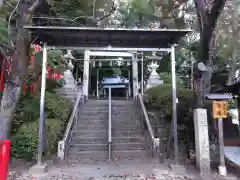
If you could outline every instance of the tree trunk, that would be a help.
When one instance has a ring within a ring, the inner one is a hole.
[[[35,0],[33,4],[29,7],[29,3],[25,1],[21,1],[17,9],[18,15],[16,23],[17,32],[17,36],[15,44],[15,50],[12,59],[12,63],[11,72],[8,77],[5,89],[4,90],[4,94],[3,98],[2,103],[6,108],[2,109],[6,112],[2,114],[6,114],[5,117],[7,119],[6,123],[3,128],[6,129],[0,138],[4,138],[4,139],[9,137],[11,130],[11,121],[14,114],[15,113],[16,105],[20,97],[25,81],[27,77],[28,69],[29,51],[30,39],[29,34],[27,30],[22,27],[28,23],[31,15],[39,4],[39,0]],[[3,99],[7,99],[7,102]]]
[[[195,5],[199,23],[200,31],[200,47],[198,55],[198,62],[203,62],[207,70],[206,72],[198,72],[200,71],[195,72],[194,81],[194,96],[196,104],[195,103],[195,108],[204,108],[204,100],[206,94],[210,93],[211,85],[212,68],[213,64],[212,59],[212,52],[214,49],[214,43],[215,39],[214,32],[219,16],[227,0],[214,0],[210,3],[211,5],[204,0],[195,0]],[[218,152],[218,145],[217,147],[218,141],[217,136],[216,121],[213,122],[211,116],[209,116],[208,121],[209,128],[210,144],[210,150],[211,160]]]
[[[207,71],[205,72],[199,72],[195,73],[194,80],[194,96],[196,104],[195,103],[195,108],[203,108],[204,106],[204,95],[208,94],[210,91],[211,87],[212,65],[212,59],[210,55],[210,50],[213,49],[211,42],[214,41],[213,33],[215,29],[217,21],[224,5],[226,2],[226,0],[214,0],[211,2],[211,6],[204,0],[195,0],[195,6],[197,14],[199,24],[200,32],[200,49],[198,55],[198,62],[203,62],[206,67]]]

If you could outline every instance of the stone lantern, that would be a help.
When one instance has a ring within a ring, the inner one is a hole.
[[[157,63],[157,61],[162,59],[161,57],[157,56],[156,57],[156,53],[152,53],[154,54],[150,57],[147,58],[151,60],[151,62],[148,66],[148,69],[150,73],[147,83],[147,89],[152,87],[156,85],[163,84],[163,79],[162,81],[158,73],[157,74],[157,69],[159,66]]]

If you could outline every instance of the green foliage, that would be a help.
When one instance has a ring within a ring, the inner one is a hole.
[[[160,77],[164,82],[164,84],[171,84],[172,82],[172,77],[171,73],[165,72],[161,73],[159,73]],[[177,86],[182,86],[183,83],[179,76],[176,76],[176,80]]]
[[[0,20],[0,45],[2,45],[4,47],[9,47],[10,43],[8,34],[8,30],[6,21],[5,21],[1,19]]]
[[[47,78],[46,85],[47,83],[46,90],[50,92],[56,92],[54,90],[55,88],[59,88],[63,86],[65,84],[65,80],[64,79],[56,80],[52,79],[48,79]]]
[[[162,84],[164,85],[160,85],[153,87],[146,91],[146,95],[144,99],[145,103],[147,107],[155,109],[159,109],[166,119],[166,120],[171,121],[172,111],[172,88],[171,84]],[[178,88],[177,89],[177,95],[179,102],[177,105],[178,109],[178,115],[179,121],[177,122],[181,123],[179,124],[187,122],[192,115],[191,115],[193,104],[193,99],[191,90],[180,87]]]
[[[194,103],[193,98],[193,94],[191,90],[183,88],[179,86],[178,85],[177,92],[178,101],[177,108],[177,114],[178,126],[181,127],[182,125],[186,128],[179,130],[181,140],[183,137],[184,141],[190,141],[188,142],[191,146],[194,141],[194,134],[193,113],[193,107]],[[159,85],[151,88],[147,91],[145,96],[144,97],[144,102],[148,110],[149,109],[153,109],[158,111],[163,119],[167,124],[171,124],[172,118],[172,86],[169,84],[162,84],[164,85]]]
[[[101,18],[110,11],[111,5],[112,7],[113,0],[99,0],[95,1],[89,0],[81,1],[83,0],[67,0],[69,1],[62,2],[60,3],[56,1],[49,1],[51,8],[56,14],[56,16],[61,18],[66,23],[73,25],[77,25],[77,26],[81,25],[83,26],[96,25],[97,18]]]
[[[17,158],[22,158],[26,160],[33,160],[36,156],[37,148],[37,142],[39,122],[40,94],[40,92],[34,94],[30,94],[22,95],[18,101],[16,111],[12,121],[12,155]],[[71,110],[72,106],[70,101],[54,93],[54,88],[60,87],[60,83],[54,80],[47,80],[47,89],[45,95],[45,116],[47,127],[47,147],[46,154],[54,153],[56,149],[57,142],[62,136],[62,134],[65,129]]]
[[[120,4],[120,6],[118,10],[120,12],[121,16],[121,21],[123,25],[129,27],[129,26],[133,26],[134,24],[138,24],[142,27],[146,26],[150,26],[150,24],[154,21],[158,20],[160,18],[155,14],[154,13],[154,7],[145,0],[132,0],[127,3],[129,4],[124,3]]]
[[[49,66],[53,68],[54,70],[54,72],[58,72],[63,73],[66,69],[65,64],[66,60],[62,51],[60,50],[49,50],[48,53],[48,57],[47,55],[48,60],[47,62]],[[35,54],[35,73],[38,72],[38,73],[41,72],[42,66],[42,60],[43,56],[42,52],[40,52]]]
[[[18,132],[14,135],[12,136],[11,141],[12,141],[11,152],[14,157],[19,158],[26,159],[24,160],[30,161],[34,160],[36,157],[37,152],[38,132],[39,122],[40,121],[36,120],[31,122],[25,123],[20,127]],[[50,118],[46,119],[47,138],[47,144],[46,155],[47,155],[56,151],[56,145],[59,139],[62,135],[62,131],[64,123],[65,122],[60,119],[56,118]]]

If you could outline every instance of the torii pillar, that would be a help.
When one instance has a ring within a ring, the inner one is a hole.
[[[132,90],[134,99],[137,95],[138,93],[138,62],[135,52],[132,56],[132,75],[133,85]]]
[[[89,50],[85,50],[84,57],[84,63],[83,78],[83,95],[86,100],[88,99],[88,94],[89,90],[88,92],[89,80],[89,66],[90,58],[90,54]]]

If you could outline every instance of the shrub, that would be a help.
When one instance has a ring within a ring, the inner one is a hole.
[[[166,120],[171,121],[172,117],[172,89],[170,84],[162,84],[164,85],[159,85],[152,88],[146,91],[146,94],[144,98],[144,102],[147,107],[153,109],[158,109],[164,117]],[[180,87],[178,88],[177,89],[177,96],[179,101],[177,105],[177,110],[179,122],[180,124],[186,122],[191,118],[192,118],[192,111],[193,103],[192,94],[191,90]]]
[[[65,82],[63,79],[57,80],[51,79],[47,79],[46,84],[46,91],[53,92],[54,92],[54,89],[59,88],[63,86]]]
[[[20,100],[17,104],[17,108],[14,116],[12,122],[12,155],[17,158],[22,158],[26,160],[33,160],[36,156],[37,146],[37,142],[39,123],[38,118],[39,120],[40,98],[40,93],[35,93],[37,94],[23,95],[21,96]],[[47,130],[48,135],[47,139],[48,145],[47,154],[55,152],[57,145],[57,141],[61,138],[66,126],[72,107],[71,102],[63,97],[48,91],[46,91],[45,98],[45,115],[47,126]]]
[[[193,94],[191,90],[178,86],[177,91],[178,102],[177,107],[177,114],[178,126],[184,125],[185,128],[181,130],[180,134],[183,136],[179,138],[184,138],[186,142],[187,141],[193,142],[194,140],[194,134],[193,113]],[[166,122],[166,123],[170,124],[172,120],[172,88],[171,84],[162,84],[164,85],[160,85],[153,87],[146,91],[146,95],[144,97],[144,102],[147,108],[148,109],[152,109],[156,110],[160,112],[161,116]]]
[[[164,84],[171,84],[172,82],[172,74],[167,72],[162,72],[160,73],[159,74],[161,79],[163,80]],[[176,76],[176,82],[178,86],[181,85],[182,87],[183,83],[183,82],[179,76]]]
[[[12,155],[17,158],[21,158],[26,160],[29,161],[35,160],[37,153],[38,133],[39,121],[34,121],[26,123],[25,123],[20,127],[18,132],[11,138],[12,142],[11,151]],[[55,118],[56,119],[46,119],[47,135],[46,140],[47,138],[47,149],[45,150],[47,155],[56,151],[57,143],[62,134],[61,134],[63,126],[63,121],[60,120]]]

